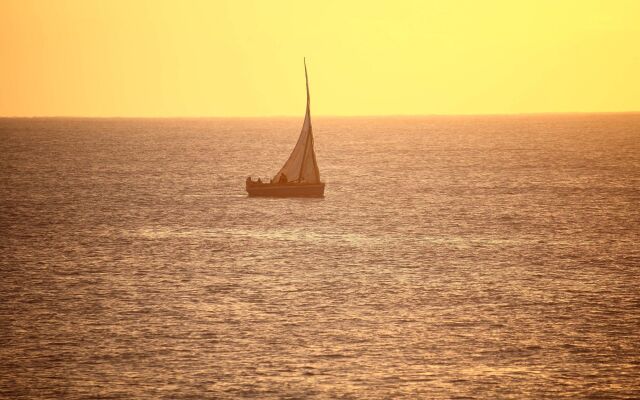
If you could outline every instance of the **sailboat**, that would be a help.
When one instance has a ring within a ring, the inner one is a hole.
[[[263,182],[259,179],[254,181],[250,176],[246,181],[246,189],[249,196],[276,197],[323,197],[325,185],[320,179],[320,175],[314,149],[314,143],[310,112],[310,98],[306,59],[304,62],[307,98],[305,118],[299,138],[290,156],[275,176],[267,182]]]

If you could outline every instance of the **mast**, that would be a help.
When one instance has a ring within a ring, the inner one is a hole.
[[[313,144],[312,126],[311,122],[310,109],[310,98],[308,76],[306,64],[306,58],[303,58],[304,67],[305,71],[306,91],[307,95],[306,112],[305,119],[308,119],[309,133],[309,140],[305,143],[305,147],[301,164],[300,168],[298,181],[302,180],[302,173],[305,165],[306,157],[310,141]]]

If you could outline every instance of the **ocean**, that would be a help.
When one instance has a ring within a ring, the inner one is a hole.
[[[441,398],[532,399],[589,398],[640,399],[640,114],[561,114],[556,115],[351,118],[313,118],[317,160],[326,189],[324,199],[280,199],[248,198],[244,189],[246,176],[271,177],[284,163],[300,132],[302,118],[196,119],[0,119],[0,399],[36,399]]]

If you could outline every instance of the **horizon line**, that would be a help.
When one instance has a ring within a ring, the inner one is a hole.
[[[635,111],[563,111],[541,112],[501,113],[464,113],[402,114],[378,114],[374,115],[362,114],[347,115],[325,114],[315,115],[314,118],[392,118],[439,117],[457,117],[510,116],[529,116],[552,115],[591,115],[614,114],[640,114],[640,110]],[[239,115],[231,116],[184,116],[179,115],[173,116],[94,116],[90,115],[86,116],[70,115],[42,115],[24,116],[26,115],[4,116],[0,115],[0,119],[258,119],[281,118],[299,118],[301,115],[285,114],[280,115],[255,115],[243,116]]]

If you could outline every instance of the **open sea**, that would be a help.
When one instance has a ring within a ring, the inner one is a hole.
[[[244,186],[247,175],[271,177],[286,160],[299,134],[303,118],[227,119],[0,119],[0,399],[209,399],[268,398],[417,399],[531,399],[640,399],[640,114],[577,114],[571,115],[357,118],[313,118],[317,159],[326,189],[324,199],[279,199],[247,198]]]

